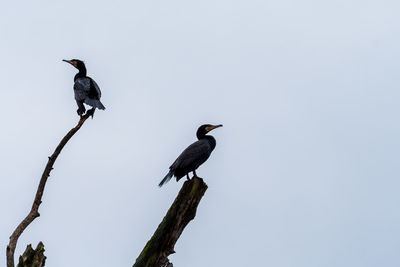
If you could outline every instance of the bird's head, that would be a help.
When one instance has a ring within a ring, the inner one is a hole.
[[[200,126],[197,131],[197,134],[196,134],[199,139],[203,137],[209,132],[216,128],[218,128],[224,126],[221,124],[217,125],[205,124],[201,126]]]
[[[80,60],[76,59],[67,60],[63,59],[63,61],[68,63],[72,65],[79,70],[83,70],[84,69],[86,70],[84,62]]]

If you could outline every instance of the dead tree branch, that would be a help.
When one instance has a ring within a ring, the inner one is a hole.
[[[175,244],[186,226],[196,215],[196,211],[201,199],[208,187],[201,178],[194,178],[184,183],[178,195],[164,218],[151,238],[146,245],[137,259],[133,267],[171,267],[172,263],[169,262],[168,257],[170,254],[175,253],[174,248]]]
[[[38,210],[41,203],[42,196],[44,191],[45,185],[55,162],[58,156],[63,148],[70,139],[81,127],[85,121],[89,118],[90,114],[86,113],[85,115],[81,117],[78,123],[74,128],[69,131],[56,148],[52,155],[48,157],[48,161],[41,177],[40,181],[33,204],[31,209],[29,213],[23,220],[16,228],[10,237],[10,240],[6,250],[7,258],[7,267],[14,267],[14,254],[18,239],[23,232],[34,219],[40,216]]]

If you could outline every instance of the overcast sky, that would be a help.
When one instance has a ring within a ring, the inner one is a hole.
[[[79,58],[86,62],[88,73],[100,86],[106,111],[97,111],[93,120],[88,120],[60,154],[45,190],[39,216],[24,232],[18,242],[16,259],[29,243],[44,241],[48,267],[91,266],[131,266],[167,211],[183,183],[172,181],[160,189],[157,185],[167,172],[170,165],[185,147],[196,140],[195,133],[199,125],[209,123],[225,125],[212,132],[218,143],[209,160],[199,168],[198,175],[204,178],[209,188],[200,204],[196,218],[188,225],[175,247],[177,253],[170,257],[175,266],[187,267],[214,266],[338,267],[400,266],[400,222],[399,137],[400,1],[341,0],[335,1],[290,0],[116,1],[4,1],[0,2],[1,143],[0,230],[0,265],[5,264],[5,250],[11,233],[29,211],[44,165],[60,140],[78,121],[72,87],[76,70],[61,59]]]

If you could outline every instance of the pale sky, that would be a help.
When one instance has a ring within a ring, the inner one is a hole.
[[[195,218],[183,232],[170,259],[176,267],[225,266],[325,267],[400,267],[400,222],[399,137],[400,1],[388,1],[235,0],[175,1],[5,1],[0,2],[0,65],[2,130],[0,134],[2,173],[0,192],[0,265],[4,264],[8,237],[29,211],[44,166],[62,137],[78,122],[72,87],[76,69],[60,60],[78,58],[86,62],[88,73],[100,86],[106,111],[97,111],[93,120],[89,120],[67,145],[57,161],[45,190],[39,216],[19,238],[15,259],[31,243],[44,242],[48,267],[90,266],[131,266],[171,205],[182,184],[172,181],[161,188],[157,186],[181,151],[196,139],[195,131],[203,123],[225,124],[211,133],[217,139],[217,146],[210,158],[197,172],[209,186]]]

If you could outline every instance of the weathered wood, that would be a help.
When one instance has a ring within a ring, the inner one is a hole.
[[[146,245],[137,259],[133,267],[173,267],[172,263],[169,262],[168,257],[171,254],[175,253],[174,248],[175,244],[186,226],[196,215],[196,211],[201,199],[208,187],[201,178],[193,178],[184,183],[178,195],[164,218],[151,238]]]
[[[32,248],[31,244],[27,246],[27,247],[24,253],[20,256],[19,261],[17,267],[41,267],[45,266],[46,255],[45,257],[44,252],[45,251],[44,246],[42,242],[41,243],[40,241],[35,250]]]
[[[35,219],[40,216],[38,210],[41,203],[42,196],[45,188],[46,183],[55,162],[58,156],[63,148],[70,139],[81,127],[85,121],[89,118],[91,114],[87,112],[85,115],[80,117],[78,124],[67,133],[56,148],[52,155],[48,157],[48,161],[41,177],[39,184],[32,207],[29,213],[23,220],[16,228],[10,237],[10,240],[6,250],[7,260],[7,267],[14,267],[14,256],[15,250],[17,243],[19,237],[22,233],[28,226]]]

